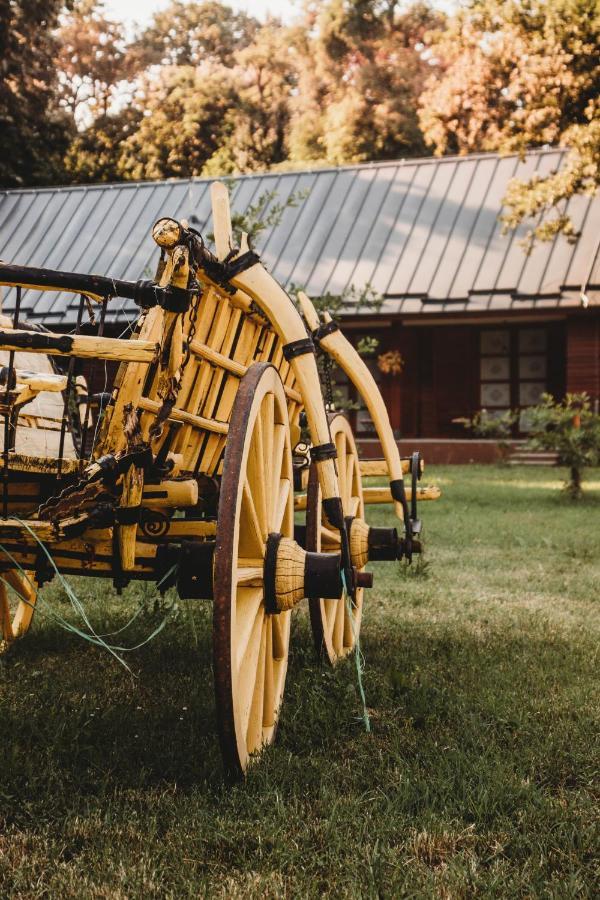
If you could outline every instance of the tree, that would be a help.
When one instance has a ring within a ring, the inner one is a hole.
[[[572,227],[560,206],[575,193],[595,190],[600,182],[600,112],[597,99],[600,86],[600,64],[597,50],[600,39],[600,8],[595,0],[473,0],[466,9],[459,10],[444,32],[430,35],[429,48],[441,60],[442,75],[431,76],[420,99],[419,119],[425,138],[437,155],[478,151],[523,152],[528,148],[553,144],[569,147],[568,160],[561,172],[525,183],[514,182],[507,195],[509,211],[505,222],[512,228],[525,218],[554,208],[555,216],[533,231],[539,237],[548,238],[560,231],[572,232]]]
[[[76,183],[115,182],[122,180],[124,173],[123,148],[129,137],[137,132],[142,116],[142,111],[131,105],[118,112],[101,116],[86,128],[77,133],[67,149],[64,160],[67,173],[71,180]]]
[[[560,463],[568,467],[570,477],[565,485],[566,492],[574,499],[578,499],[582,493],[583,469],[590,466],[597,466],[600,462],[600,415],[592,409],[588,394],[567,394],[562,401],[557,401],[549,394],[543,395],[542,403],[528,410],[531,425],[529,445],[533,450],[546,450],[558,453]]]
[[[225,138],[225,124],[227,112],[234,103],[235,97],[230,70],[218,64],[207,63],[197,68],[189,66],[163,67],[156,78],[147,77],[142,86],[141,107],[143,114],[140,119],[139,126],[121,145],[118,167],[122,178],[129,179],[144,179],[197,176],[201,173],[205,164],[215,153]]]
[[[63,20],[56,34],[58,48],[55,63],[59,71],[60,95],[61,105],[77,120],[80,125],[108,115],[110,106],[114,99],[119,84],[132,76],[133,68],[122,25],[106,17],[103,11],[103,3],[96,0],[80,0]]]
[[[168,6],[155,14],[150,25],[141,33],[133,44],[132,51],[141,67],[156,65],[170,65],[195,66],[207,62],[215,62],[232,66],[237,52],[249,44],[254,37],[258,24],[254,18],[244,13],[236,13],[228,6],[214,0],[205,0],[199,3],[172,0]]]
[[[62,159],[72,130],[71,122],[60,112],[56,98],[57,81],[53,61],[56,46],[53,34],[62,4],[59,0],[0,0],[0,137],[0,184],[4,187],[54,183],[63,177]]]
[[[293,160],[319,159],[336,164],[394,158],[422,153],[424,146],[415,111],[418,97],[431,66],[421,55],[424,34],[435,25],[441,26],[443,18],[425,3],[416,3],[405,12],[400,12],[398,0],[352,0],[330,0],[309,14],[303,72],[300,77],[300,90],[289,141]]]
[[[204,174],[215,175],[259,170],[283,162],[288,156],[287,142],[290,114],[290,99],[297,83],[297,53],[287,31],[274,22],[260,28],[251,44],[238,53],[236,64],[231,70],[235,102],[230,105],[225,118],[223,142],[204,168]]]

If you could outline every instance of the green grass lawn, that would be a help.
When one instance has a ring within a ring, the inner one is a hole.
[[[559,493],[563,471],[469,466],[429,469],[426,478],[443,486],[443,500],[422,506],[428,561],[403,574],[398,564],[378,564],[363,623],[364,682],[373,731],[364,731],[353,662],[331,671],[315,663],[306,611],[295,614],[287,689],[277,742],[243,784],[229,786],[222,777],[215,727],[210,662],[211,607],[201,601],[179,607],[156,601],[153,591],[136,585],[117,598],[106,583],[79,579],[75,585],[97,631],[117,631],[142,604],[142,611],[130,628],[110,641],[137,644],[168,614],[170,623],[151,643],[127,656],[133,675],[104,651],[62,631],[51,619],[39,616],[29,636],[0,663],[0,896],[25,898],[252,897],[597,897],[599,878],[600,473],[590,474],[584,501],[574,504]],[[50,585],[41,606],[76,620],[58,585]],[[371,522],[392,524],[390,509],[370,507]]]

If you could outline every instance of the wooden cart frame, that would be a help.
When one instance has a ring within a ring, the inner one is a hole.
[[[292,608],[308,597],[316,646],[332,664],[353,649],[360,626],[364,590],[372,582],[364,567],[369,560],[409,558],[420,549],[416,500],[436,498],[438,492],[418,486],[422,466],[417,457],[402,461],[379,390],[365,364],[328,315],[320,319],[307,295],[299,294],[299,309],[246,244],[234,249],[227,189],[220,183],[211,186],[216,254],[187,223],[163,217],[152,228],[161,255],[154,281],[125,281],[0,264],[0,284],[16,287],[17,301],[12,326],[0,329],[0,351],[9,356],[0,376],[0,412],[4,417],[0,535],[0,626],[6,647],[29,629],[39,587],[57,572],[111,578],[119,589],[133,579],[156,581],[164,588],[175,584],[182,599],[212,599],[214,606],[214,673],[221,747],[227,768],[240,774],[274,735],[285,683]],[[390,486],[370,495],[362,485],[361,464],[348,420],[325,407],[315,352],[328,353],[356,385],[369,410],[383,449],[384,461],[368,464],[369,474],[387,474]],[[77,328],[70,336],[35,330],[20,320],[21,291],[32,288],[80,294]],[[110,398],[89,396],[76,373],[77,359],[118,361],[120,365]],[[129,340],[103,337],[107,307],[115,296],[136,300],[142,312]],[[364,521],[364,502],[392,500],[403,529],[373,529]],[[44,414],[26,417],[28,403],[58,392],[65,397],[60,421],[45,420]],[[32,355],[64,361],[62,372],[30,371]],[[91,303],[98,304],[96,334],[84,333]],[[295,523],[295,512],[306,509],[306,525]],[[411,487],[403,485],[406,471],[411,473]],[[105,406],[99,419],[93,405]]]

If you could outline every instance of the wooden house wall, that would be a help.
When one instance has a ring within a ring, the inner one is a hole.
[[[600,315],[583,315],[569,319],[567,326],[566,371],[566,389],[572,393],[587,392],[596,402],[600,397]]]

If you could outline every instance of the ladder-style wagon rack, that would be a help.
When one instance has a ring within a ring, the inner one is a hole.
[[[416,499],[436,499],[438,490],[419,486],[422,468],[418,455],[401,460],[383,401],[368,368],[328,315],[319,317],[307,295],[299,294],[297,307],[243,239],[240,249],[233,246],[227,189],[218,183],[212,189],[215,254],[189,224],[165,217],[154,224],[152,235],[161,253],[154,281],[137,282],[0,264],[0,284],[17,289],[14,317],[0,317],[1,516],[0,521],[0,630],[6,647],[29,629],[38,589],[56,573],[109,577],[119,589],[135,578],[175,587],[183,600],[212,600],[215,686],[221,747],[227,768],[243,773],[253,755],[272,740],[284,690],[292,608],[307,597],[317,649],[332,663],[352,651],[360,628],[364,592],[373,582],[365,564],[378,559],[409,559],[421,550]],[[364,398],[385,453],[383,461],[360,461],[349,421],[324,403],[315,353],[326,353],[346,372]],[[32,327],[21,316],[22,290],[66,291],[80,296],[76,330],[71,334],[55,334]],[[107,310],[115,297],[132,299],[141,310],[129,339],[104,337]],[[90,395],[77,367],[85,359],[120,363],[111,394]],[[364,519],[366,503],[392,501],[402,528],[370,528]],[[363,488],[363,474],[387,476],[389,487]],[[295,521],[305,510],[305,525]]]

